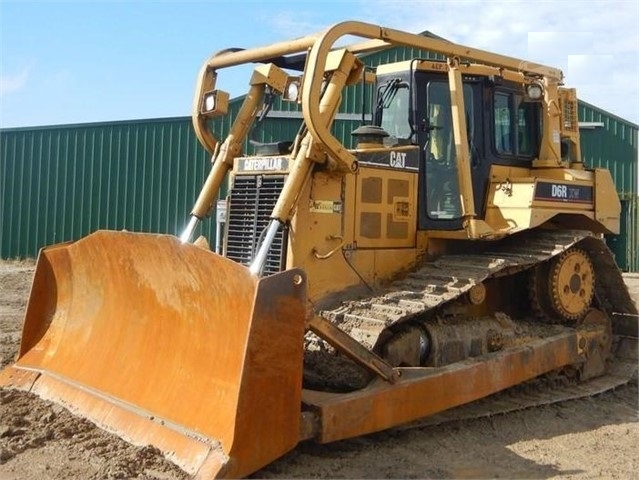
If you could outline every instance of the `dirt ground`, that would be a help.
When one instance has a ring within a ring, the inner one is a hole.
[[[597,396],[485,418],[411,429],[399,429],[326,445],[303,443],[290,453],[252,476],[256,478],[555,478],[569,479],[602,478],[636,479],[639,471],[639,428],[637,383],[633,383]],[[24,392],[0,389],[0,479],[88,479],[119,478],[186,479],[188,475],[164,459],[156,449],[134,447],[82,420],[63,409]],[[0,368],[14,361],[18,347],[23,313],[33,272],[33,261],[11,262],[0,262]],[[636,302],[639,298],[639,275],[628,275],[626,279]]]

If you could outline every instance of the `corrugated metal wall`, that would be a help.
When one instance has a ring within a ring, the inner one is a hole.
[[[607,243],[615,254],[617,262],[624,271],[639,271],[639,246],[638,179],[638,126],[597,108],[585,102],[579,102],[579,120],[587,126],[580,129],[581,149],[584,162],[588,168],[604,168],[611,171],[622,206],[620,235],[607,236]]]
[[[615,255],[615,259],[622,270],[635,272],[639,271],[639,253],[638,249],[639,241],[639,197],[636,196],[631,198],[621,199],[621,220],[622,230],[619,235],[612,235],[606,236],[607,243]]]
[[[58,242],[77,239],[99,228],[168,233],[180,233],[209,168],[209,157],[196,140],[189,117],[52,127],[7,129],[0,131],[0,254],[1,258],[34,256],[40,247]],[[623,205],[622,236],[608,238],[622,269],[639,272],[637,208],[637,126],[580,101],[579,120],[597,125],[582,131],[582,151],[587,166],[611,169]],[[257,141],[293,140],[301,122],[299,106],[277,99],[267,120],[253,135]],[[332,132],[348,147],[352,146],[351,132],[359,125],[362,111],[362,85],[347,88]],[[368,66],[418,57],[434,58],[433,54],[413,49],[396,48],[365,57]],[[214,122],[213,129],[223,139],[228,132],[230,121],[241,106],[242,97],[231,101],[229,116]],[[215,222],[210,220],[202,223],[202,232],[212,243],[215,236]]]
[[[584,102],[579,102],[579,121],[588,124],[587,128],[581,127],[580,132],[582,154],[585,164],[591,168],[605,168],[610,170],[615,182],[620,198],[626,199],[637,195],[637,154],[638,150],[637,137],[637,126]]]
[[[26,129],[8,129],[0,132],[0,254],[3,258],[34,256],[41,246],[80,238],[92,231],[102,228],[149,232],[177,233],[183,226],[208,169],[208,156],[198,143],[187,118]]]

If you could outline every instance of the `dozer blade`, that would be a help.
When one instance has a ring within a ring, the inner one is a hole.
[[[247,268],[193,245],[184,245],[172,236],[99,231],[77,242],[43,249],[39,257],[25,320],[18,361],[0,374],[1,385],[29,390],[63,405],[137,445],[152,444],[187,472],[202,478],[242,476],[257,470],[293,448],[299,440],[304,326],[306,306],[306,281],[302,270],[291,270],[262,279],[250,275]]]

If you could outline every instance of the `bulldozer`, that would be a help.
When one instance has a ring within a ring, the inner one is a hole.
[[[609,171],[587,168],[581,160],[576,91],[563,86],[563,73],[555,68],[453,43],[438,37],[414,34],[357,21],[345,21],[312,35],[259,48],[222,50],[206,60],[199,74],[193,105],[193,127],[200,142],[211,154],[212,166],[181,235],[99,230],[77,241],[43,248],[39,254],[17,359],[0,374],[3,387],[24,389],[59,403],[134,444],[152,445],[197,479],[248,476],[293,449],[300,441],[332,442],[471,408],[492,413],[505,406],[498,393],[528,386],[526,398],[509,395],[509,409],[604,391],[625,383],[637,373],[637,312],[603,236],[620,232],[620,203]],[[224,140],[218,139],[213,120],[230,114],[229,94],[217,87],[217,77],[224,69],[253,63],[248,90]],[[298,115],[300,126],[294,138],[254,139],[252,134],[275,103]],[[331,131],[346,90],[355,88],[362,92],[362,122],[352,133],[352,148]],[[437,54],[367,67],[364,56],[396,47]],[[217,250],[195,232],[218,207],[224,232]]]

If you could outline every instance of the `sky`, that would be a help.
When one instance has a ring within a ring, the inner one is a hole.
[[[561,68],[566,76],[566,85],[578,88],[578,98],[639,125],[639,0],[593,1],[556,0],[519,1],[299,0],[166,0],[56,1],[0,0],[0,124],[1,128],[189,116],[195,84],[201,65],[212,54],[228,47],[254,47],[311,34],[343,20],[358,20],[416,33],[427,30],[454,42]],[[217,86],[238,97],[248,89],[248,72],[221,71]]]

